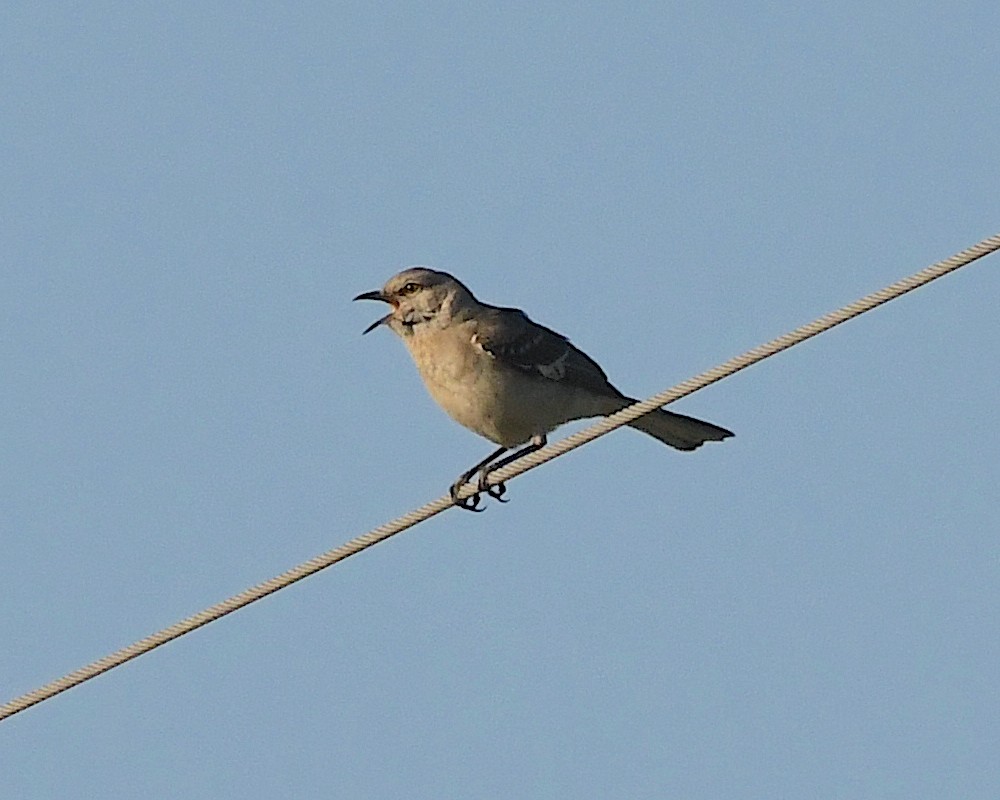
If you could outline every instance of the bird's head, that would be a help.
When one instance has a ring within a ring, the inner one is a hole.
[[[377,300],[388,303],[392,308],[390,312],[365,329],[364,334],[384,324],[401,336],[411,335],[417,326],[435,320],[450,319],[456,310],[468,305],[473,299],[468,289],[456,279],[447,273],[423,267],[412,267],[401,272],[389,279],[382,289],[359,294],[354,300]]]

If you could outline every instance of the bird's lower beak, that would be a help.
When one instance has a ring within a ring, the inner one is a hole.
[[[355,301],[360,300],[375,300],[384,302],[388,302],[380,290],[375,290],[362,293],[352,299]],[[378,327],[388,322],[392,316],[392,311],[390,313],[379,319],[370,325],[364,330],[362,335],[366,334]]]
[[[379,319],[370,325],[363,331],[362,336],[370,332],[376,328],[382,325],[387,323],[392,317],[392,312]]]

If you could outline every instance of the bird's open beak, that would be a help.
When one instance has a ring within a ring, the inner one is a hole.
[[[375,300],[384,302],[388,302],[385,298],[380,290],[375,290],[362,293],[352,299],[355,301],[360,300]],[[388,322],[392,315],[392,311],[390,313],[379,319],[370,325],[364,330],[362,335],[366,334],[378,327]]]

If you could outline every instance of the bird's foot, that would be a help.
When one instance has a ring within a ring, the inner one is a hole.
[[[450,488],[450,495],[453,501],[456,506],[465,510],[476,512],[481,512],[486,509],[478,506],[481,500],[481,493],[479,492],[459,500],[458,494],[459,490],[466,483],[465,478],[453,484]]]
[[[456,506],[465,510],[479,513],[485,511],[485,507],[478,507],[481,499],[481,494],[477,492],[477,493],[456,502]]]
[[[510,500],[502,498],[506,493],[506,487],[503,482],[491,485],[487,483],[488,471],[483,469],[479,474],[477,485],[479,492],[484,492],[496,500],[502,503],[506,503]]]

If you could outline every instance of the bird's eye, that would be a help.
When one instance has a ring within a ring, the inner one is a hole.
[[[401,294],[407,295],[415,292],[420,289],[420,285],[413,282],[409,282],[403,286],[401,290]]]

